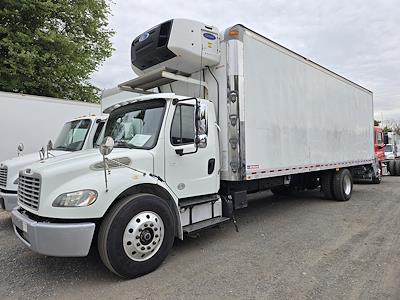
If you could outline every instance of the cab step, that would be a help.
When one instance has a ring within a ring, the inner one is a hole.
[[[180,199],[179,202],[179,207],[182,208],[187,207],[191,207],[197,205],[199,205],[205,203],[218,201],[220,198],[218,194],[210,194],[212,195],[199,196],[187,198]]]
[[[217,217],[210,219],[209,219],[202,221],[189,225],[184,226],[183,228],[183,232],[186,233],[192,233],[197,231],[203,229],[215,226],[222,223],[228,222],[230,219],[230,218],[219,216],[221,217]]]

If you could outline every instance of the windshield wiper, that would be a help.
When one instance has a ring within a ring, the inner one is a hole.
[[[139,148],[135,146],[134,145],[124,141],[119,140],[115,140],[117,141],[114,141],[114,146],[116,147],[127,148],[131,149],[135,148]]]
[[[71,149],[65,146],[58,146],[52,149],[55,150],[61,150],[68,151],[72,151],[72,152],[76,150],[72,149]]]

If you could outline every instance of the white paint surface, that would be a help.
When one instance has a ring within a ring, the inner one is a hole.
[[[17,145],[22,142],[25,147],[23,153],[30,153],[38,151],[42,146],[46,145],[49,139],[54,142],[64,123],[69,120],[84,115],[95,114],[99,115],[101,112],[100,105],[96,104],[73,101],[68,101],[59,99],[21,94],[0,92],[0,161],[2,161],[17,156]]]

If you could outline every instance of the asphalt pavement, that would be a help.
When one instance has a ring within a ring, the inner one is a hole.
[[[247,208],[237,212],[238,234],[231,222],[202,232],[198,235],[176,242],[168,258],[155,272],[133,280],[121,280],[106,269],[95,251],[85,258],[58,258],[41,256],[30,251],[14,236],[10,214],[0,211],[0,299],[115,299],[230,299],[234,298],[247,299],[400,299],[400,177],[385,177],[380,185],[355,185],[352,198],[349,202],[338,202],[323,199],[319,191],[306,192],[291,196],[274,196],[269,191],[252,198]]]

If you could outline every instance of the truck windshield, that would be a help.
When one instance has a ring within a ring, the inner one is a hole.
[[[79,120],[68,122],[64,125],[62,130],[55,142],[53,149],[58,150],[73,151],[77,151],[81,150],[84,144],[87,135],[91,126],[92,121],[89,119],[83,119]]]
[[[105,129],[104,136],[109,136],[113,138],[115,143],[114,146],[118,148],[129,148],[150,149],[154,147],[157,141],[164,114],[166,102],[164,99],[156,99],[131,104],[118,108],[111,112]]]
[[[392,145],[385,145],[385,152],[392,152]]]

